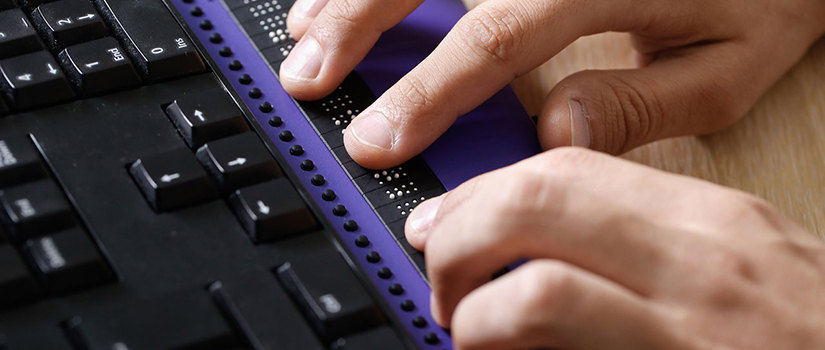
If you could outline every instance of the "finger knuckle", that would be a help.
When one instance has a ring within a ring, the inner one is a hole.
[[[330,7],[325,12],[329,20],[339,25],[348,26],[354,26],[358,25],[361,11],[359,11],[358,6],[359,1],[331,1],[326,5]]]
[[[521,39],[522,25],[518,17],[513,11],[501,6],[479,6],[462,19],[457,26],[460,42],[464,43],[469,50],[498,64],[507,65],[512,58]]]
[[[743,287],[753,282],[756,278],[753,264],[742,254],[732,249],[721,246],[708,248],[703,254],[701,263],[705,272],[702,278],[703,283],[697,288],[700,288],[699,297],[712,305],[723,307],[730,307],[740,302]]]
[[[564,315],[574,308],[581,294],[576,279],[571,270],[562,263],[554,261],[533,261],[520,268],[525,270],[518,276],[520,277],[515,287],[519,296],[514,303],[518,314],[523,316],[521,327],[528,333],[538,334],[549,331],[558,326],[561,319],[556,315]]]
[[[419,76],[412,74],[407,74],[396,85],[397,93],[389,95],[393,106],[401,107],[418,111],[429,108],[433,105],[432,97],[432,92],[428,87],[426,82]]]
[[[612,127],[617,132],[609,138],[608,148],[622,153],[652,139],[654,135],[660,134],[664,110],[655,92],[650,86],[626,80],[617,74],[603,80],[606,86],[604,100],[612,102],[605,106],[607,116],[614,116],[618,118],[611,118],[613,123]]]

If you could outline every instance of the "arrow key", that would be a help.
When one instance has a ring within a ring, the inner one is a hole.
[[[196,149],[207,142],[249,130],[242,114],[226,91],[218,89],[205,90],[192,95],[183,96],[175,101],[166,108],[166,113],[177,128],[189,146]]]
[[[282,176],[281,169],[258,137],[252,133],[243,133],[206,144],[197,151],[197,158],[201,162],[223,190],[227,193],[239,188],[252,185]]]
[[[26,109],[51,104],[68,100],[74,97],[74,93],[66,77],[53,57],[46,50],[24,55],[0,61],[0,71],[2,75],[0,81],[3,91],[16,107],[20,109]]]
[[[171,151],[142,158],[133,163],[129,168],[130,173],[150,205],[158,212],[169,211],[205,202],[217,198],[217,193],[207,174],[195,159],[191,152],[185,148],[180,148]]]
[[[244,228],[255,243],[264,243],[273,241],[277,239],[313,230],[319,227],[318,223],[297,191],[287,179],[281,178],[238,190],[229,198],[230,205]]]

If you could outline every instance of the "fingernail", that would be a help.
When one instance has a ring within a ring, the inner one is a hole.
[[[312,36],[305,36],[297,44],[282,64],[281,69],[282,74],[287,78],[295,80],[312,80],[316,78],[320,71],[323,60],[323,53],[319,44]]]
[[[309,17],[316,17],[327,2],[327,0],[297,0],[293,6],[294,10],[291,14],[295,16],[304,18]]]
[[[394,142],[394,132],[385,118],[373,112],[369,112],[356,118],[347,129],[349,134],[353,136],[355,140],[364,145],[386,151],[391,150]]]
[[[436,197],[426,201],[417,206],[412,212],[409,217],[411,227],[415,232],[412,233],[418,234],[422,233],[430,229],[435,218],[444,196]]]
[[[571,128],[571,146],[578,147],[589,148],[591,141],[591,136],[588,118],[583,106],[581,103],[575,100],[570,100],[568,104],[569,108]]]

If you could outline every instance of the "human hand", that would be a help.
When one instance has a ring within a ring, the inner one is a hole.
[[[559,148],[471,180],[443,196],[420,204],[407,220],[407,238],[415,247],[425,250],[428,272],[433,291],[433,314],[438,324],[451,327],[456,349],[513,349],[536,348],[591,349],[825,349],[825,244],[780,215],[772,206],[747,194],[686,177],[669,174],[583,149]],[[492,282],[488,277],[505,266],[524,257],[532,260]]]
[[[353,121],[345,137],[345,144],[352,157],[367,168],[390,168],[422,151],[449,127],[458,116],[465,114],[518,76],[529,72],[581,36],[608,31],[631,31],[634,45],[641,55],[640,68],[631,70],[585,71],[566,78],[551,91],[539,119],[539,138],[545,148],[574,145],[617,154],[654,140],[681,135],[702,134],[720,130],[742,117],[759,96],[803,55],[812,42],[825,30],[825,2],[814,0],[694,0],[690,1],[580,0],[487,0],[464,16],[432,54]],[[297,0],[288,18],[289,29],[300,42],[282,65],[280,77],[284,88],[299,99],[317,99],[332,91],[366,54],[380,35],[416,8],[423,0]]]

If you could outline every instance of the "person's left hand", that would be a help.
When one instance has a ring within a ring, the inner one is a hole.
[[[518,349],[531,348],[604,349],[825,349],[825,244],[780,215],[772,206],[750,195],[686,177],[673,175],[582,149],[561,148],[471,180],[443,196],[425,202],[413,211],[406,226],[408,239],[416,248],[425,249],[428,273],[433,289],[433,314],[438,324],[451,327],[456,349]],[[520,258],[532,259],[526,264],[490,282],[490,275]]]

